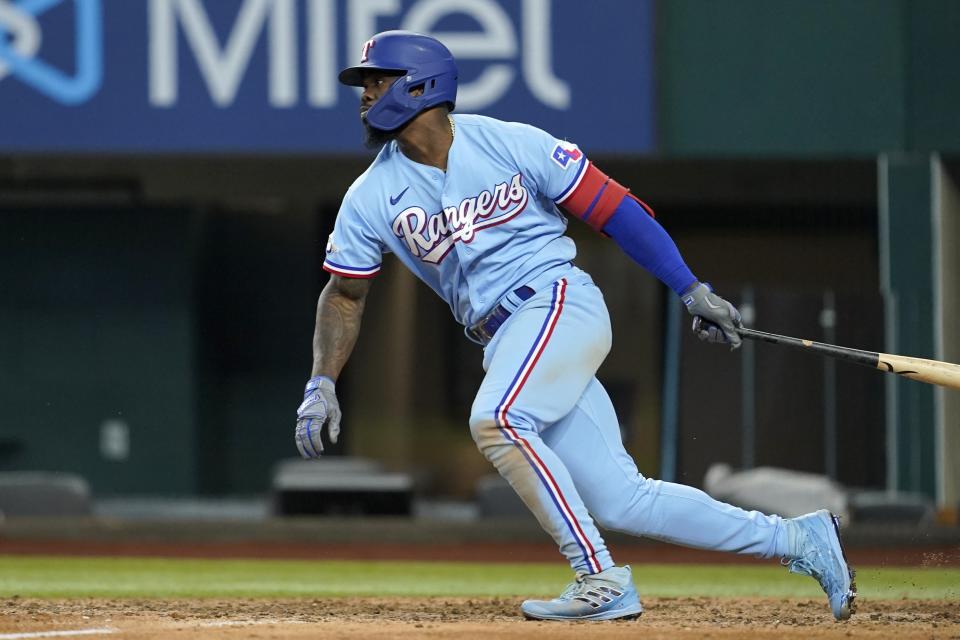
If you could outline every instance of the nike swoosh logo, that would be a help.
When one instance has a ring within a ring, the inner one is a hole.
[[[410,187],[408,186],[395,197],[391,196],[389,199],[391,205],[396,205],[402,198],[406,192]]]
[[[719,305],[714,305],[709,299],[705,298],[704,301],[710,309],[720,309],[723,307]]]

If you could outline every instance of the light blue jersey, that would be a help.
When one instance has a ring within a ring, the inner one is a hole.
[[[559,278],[577,253],[573,241],[564,235],[568,220],[554,204],[572,190],[588,163],[583,153],[575,146],[530,125],[505,122],[479,115],[454,115],[455,133],[449,154],[447,172],[406,159],[394,141],[384,147],[370,167],[352,184],[343,201],[326,251],[325,270],[348,277],[372,277],[379,272],[383,253],[391,252],[446,301],[460,324],[471,325],[490,311],[507,292],[526,284],[537,290]]]

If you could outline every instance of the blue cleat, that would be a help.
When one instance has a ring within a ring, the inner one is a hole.
[[[797,557],[792,559],[783,558],[782,563],[789,568],[790,572],[813,577],[818,581],[828,597],[835,620],[847,620],[855,611],[856,586],[854,580],[855,572],[847,562],[840,538],[839,529],[839,519],[826,510],[819,511],[789,520],[796,526],[791,528],[792,547],[797,550]]]
[[[639,617],[643,611],[636,589],[632,582],[631,570],[629,566],[611,568],[596,574],[578,574],[576,580],[569,585],[558,598],[549,601],[537,600],[527,600],[522,603],[521,610],[526,618],[540,620],[597,620],[634,619]]]

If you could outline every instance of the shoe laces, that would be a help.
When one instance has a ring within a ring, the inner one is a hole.
[[[607,584],[592,584],[587,581],[588,574],[578,573],[575,580],[568,585],[557,599],[566,601],[575,600],[584,602],[595,608],[611,602],[623,595],[624,591]]]
[[[558,599],[563,600],[569,600],[574,598],[583,587],[585,583],[582,574],[577,574],[576,580],[568,584],[560,595]]]
[[[575,580],[569,583],[560,594],[557,599],[562,600],[569,600],[576,596],[581,591],[587,587],[586,579],[589,574],[577,571]]]

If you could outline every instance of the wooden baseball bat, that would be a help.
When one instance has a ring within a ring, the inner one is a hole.
[[[923,382],[960,390],[960,365],[944,362],[919,358],[874,352],[833,345],[745,328],[737,329],[742,338],[790,346],[809,350],[830,357],[867,366]]]

